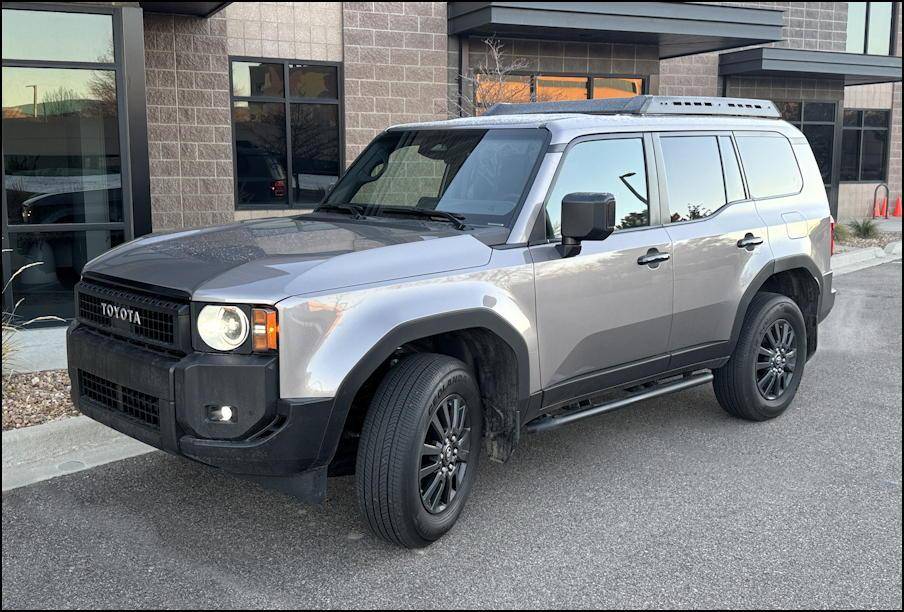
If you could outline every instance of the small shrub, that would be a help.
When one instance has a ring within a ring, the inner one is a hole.
[[[856,237],[865,239],[874,238],[878,235],[878,225],[876,221],[866,217],[865,219],[852,221],[848,224]]]
[[[849,242],[851,238],[851,231],[848,226],[844,225],[835,225],[835,238],[836,242],[841,243]]]

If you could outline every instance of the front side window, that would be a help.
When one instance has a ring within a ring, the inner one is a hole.
[[[664,137],[660,140],[667,183],[670,221],[677,222],[700,219],[711,215],[727,203],[722,164],[717,136],[679,136],[677,137]]]
[[[841,181],[885,181],[888,163],[890,111],[871,109],[866,110],[846,109],[844,113],[843,129],[842,134]]]
[[[339,177],[341,164],[341,134],[338,65],[276,60],[262,62],[234,60],[232,64],[232,105],[235,154],[236,202],[238,208],[249,207],[269,208],[310,207],[319,203]]]
[[[430,130],[390,131],[377,138],[346,173],[323,204],[330,205],[355,204],[371,216],[390,215],[397,208],[417,208],[452,213],[470,225],[507,225],[513,218],[530,182],[534,168],[546,145],[549,132],[539,129],[492,129],[488,130]]]
[[[741,135],[735,135],[741,159],[747,179],[751,197],[756,198],[764,198],[795,194],[799,193],[803,185],[803,181],[797,161],[789,141],[781,135]]]
[[[547,238],[554,239],[561,236],[561,201],[567,194],[578,192],[611,193],[616,199],[616,229],[623,229],[650,225],[648,192],[643,142],[641,138],[617,138],[581,142],[572,147],[565,156],[546,204],[547,222]]]

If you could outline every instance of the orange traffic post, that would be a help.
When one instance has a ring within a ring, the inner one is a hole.
[[[895,207],[892,213],[892,216],[897,217],[902,217],[902,197],[898,196],[895,203]]]
[[[874,200],[873,217],[876,218],[882,216],[881,209],[881,201],[877,199]]]

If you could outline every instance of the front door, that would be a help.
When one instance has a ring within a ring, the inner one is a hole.
[[[656,184],[651,137],[629,134],[581,139],[568,147],[546,205],[547,243],[530,247],[535,267],[541,378],[546,408],[598,390],[660,372],[668,365],[667,344],[671,325],[673,280],[671,262],[666,259],[671,249],[668,233],[659,225],[657,191],[648,187]],[[616,196],[617,230],[604,241],[585,241],[578,256],[563,258],[559,253],[561,199],[572,192],[607,192]],[[660,253],[659,261],[645,261],[649,254]]]

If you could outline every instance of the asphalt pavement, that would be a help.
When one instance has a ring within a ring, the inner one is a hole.
[[[286,496],[158,451],[7,492],[2,497],[2,607],[397,607],[430,609],[464,607],[804,607],[901,608],[902,497],[901,484],[902,431],[902,268],[899,261],[837,278],[840,294],[834,311],[820,330],[820,351],[808,365],[797,400],[782,418],[758,425],[730,418],[719,408],[708,386],[647,402],[556,431],[528,437],[508,464],[483,462],[475,492],[457,526],[441,541],[420,552],[395,549],[369,534],[358,516],[352,478],[331,479],[328,499],[322,506],[302,506]]]

